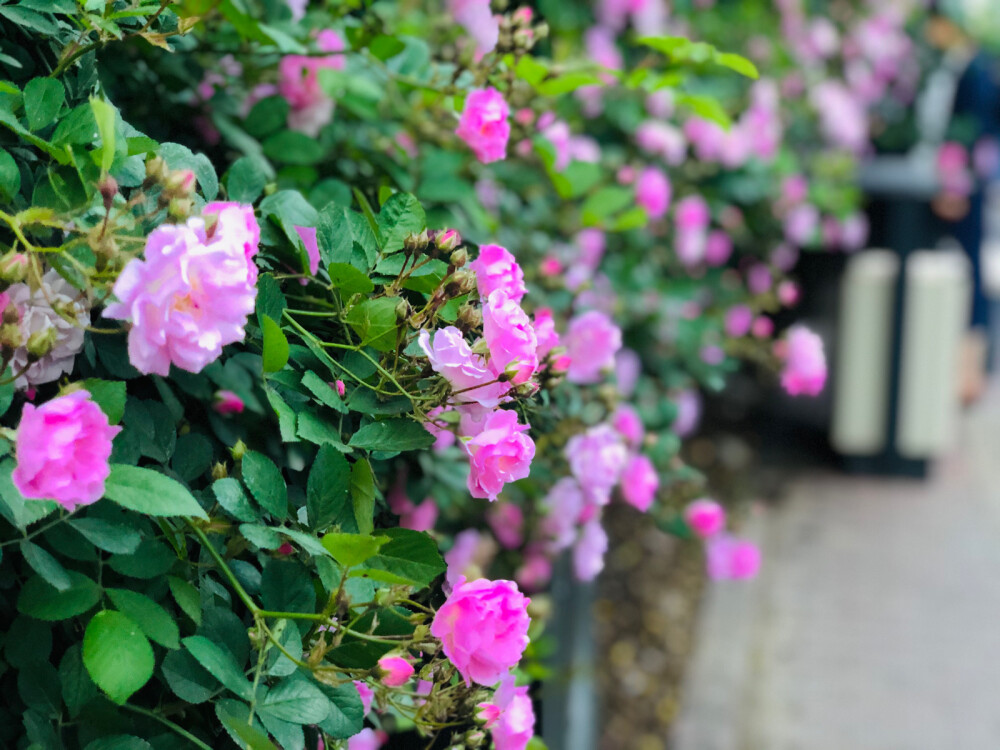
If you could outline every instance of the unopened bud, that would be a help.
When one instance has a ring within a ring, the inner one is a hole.
[[[450,265],[455,268],[461,268],[465,266],[468,261],[468,252],[463,246],[451,253],[449,260]]]
[[[474,273],[467,271],[458,271],[453,276],[454,283],[457,285],[458,294],[462,294],[472,292],[476,287],[476,278]]]
[[[403,243],[404,250],[411,254],[415,252],[420,252],[426,249],[429,243],[430,239],[429,235],[426,229],[417,234],[411,234],[405,237]]]
[[[397,320],[404,321],[412,313],[412,309],[407,300],[401,299],[395,308],[395,312]]]
[[[24,280],[27,274],[29,263],[29,259],[27,255],[19,252],[12,251],[4,255],[0,260],[0,279],[11,284],[20,282]]]
[[[193,194],[196,182],[196,179],[193,171],[184,169],[171,172],[166,179],[165,184],[165,189],[178,197],[187,197]]]
[[[14,351],[23,345],[23,339],[19,324],[13,323],[5,323],[0,328],[0,347],[2,347],[5,353]]]
[[[17,306],[13,304],[8,304],[6,308],[3,311],[2,322],[5,324],[19,324],[21,320],[21,314]]]
[[[53,326],[49,326],[44,329],[33,333],[29,337],[26,346],[29,361],[36,361],[49,354],[55,346],[57,342],[57,329]]]
[[[539,389],[539,385],[533,381],[527,381],[516,386],[513,390],[516,397],[523,398],[528,398],[534,395]]]
[[[247,446],[242,440],[238,440],[236,444],[230,448],[230,453],[233,459],[240,462],[243,458],[247,450]]]
[[[457,230],[451,229],[440,231],[435,236],[435,243],[436,247],[444,252],[449,252],[459,247],[462,241],[461,237]]]
[[[193,208],[193,201],[189,198],[172,198],[169,203],[168,212],[171,217],[178,219],[184,219],[189,216]]]
[[[515,11],[512,15],[512,19],[516,25],[529,26],[533,19],[533,11],[531,7],[527,6],[522,6]]]
[[[166,173],[166,165],[164,161],[161,157],[155,156],[146,162],[146,179],[148,183],[153,184],[160,182],[164,177]]]
[[[213,481],[226,478],[228,477],[228,470],[226,464],[222,462],[217,462],[212,466],[211,473]]]
[[[106,211],[110,210],[115,197],[118,193],[118,183],[112,176],[106,175],[99,184],[99,192],[101,193],[104,205]]]
[[[469,304],[465,304],[459,309],[456,321],[456,325],[462,330],[469,332],[482,326],[483,318],[481,310],[477,307]]]

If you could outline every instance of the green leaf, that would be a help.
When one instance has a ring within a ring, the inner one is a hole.
[[[180,516],[190,516],[207,520],[208,516],[186,487],[177,481],[150,469],[113,463],[105,488],[105,496],[124,508],[148,515],[165,517]]]
[[[260,711],[264,711],[281,720],[299,724],[313,724],[323,721],[329,713],[330,707],[328,699],[316,685],[307,679],[299,677],[292,677],[281,681],[268,692],[261,704]]]
[[[80,382],[81,386],[90,393],[92,400],[99,405],[108,418],[110,424],[115,425],[119,423],[124,415],[126,400],[126,384],[121,381],[111,381],[92,378]]]
[[[198,590],[190,583],[174,576],[169,576],[168,581],[169,587],[175,600],[183,611],[193,620],[196,625],[201,625],[202,619],[200,596]]]
[[[76,107],[66,116],[61,119],[52,136],[52,142],[54,146],[75,145],[88,145],[93,143],[98,135],[97,127],[91,107],[87,104],[83,104]]]
[[[320,141],[303,133],[291,130],[283,130],[267,138],[262,144],[264,154],[275,162],[296,165],[312,165],[323,159],[325,155],[325,149]]]
[[[596,72],[575,71],[563,73],[557,77],[547,79],[535,87],[542,96],[557,96],[574,91],[585,86],[602,85],[602,80]]]
[[[63,656],[58,669],[60,678],[62,697],[68,709],[70,718],[78,716],[83,708],[89,701],[98,696],[98,689],[89,676],[83,664],[82,657],[82,645],[74,642],[67,650]]]
[[[130,735],[114,735],[97,739],[89,743],[83,750],[154,750],[153,745],[143,739]]]
[[[0,201],[7,202],[11,202],[20,190],[21,180],[20,172],[14,158],[5,150],[0,147]]]
[[[53,122],[65,101],[65,91],[62,81],[56,78],[34,78],[25,85],[24,92],[24,106],[29,128],[33,131],[40,130]]]
[[[122,704],[135,692],[145,685],[152,676],[155,663],[153,651],[148,641],[134,621],[124,614],[109,609],[96,614],[87,625],[83,641],[83,662],[92,679],[114,702]]]
[[[100,518],[75,518],[68,521],[69,525],[90,542],[100,549],[115,554],[131,555],[136,552],[141,542],[141,534],[133,528],[124,524],[115,524]]]
[[[288,499],[287,488],[279,468],[267,456],[255,451],[247,450],[242,461],[242,474],[243,480],[256,500],[266,511],[279,520],[283,520],[288,515]]]
[[[421,425],[415,421],[402,418],[398,418],[369,423],[361,427],[350,439],[348,446],[374,451],[396,452],[428,448],[434,441],[434,437]]]
[[[100,164],[102,171],[106,173],[110,170],[114,160],[116,133],[115,128],[116,112],[113,106],[106,101],[93,97],[90,102],[101,139],[100,155]]]
[[[360,534],[370,534],[374,527],[375,485],[374,478],[370,464],[365,460],[358,460],[352,465],[351,472],[350,490],[354,515]]]
[[[311,370],[304,373],[301,383],[305,387],[314,395],[319,402],[336,410],[341,413],[347,413],[347,406],[343,400],[332,385],[324,380]]]
[[[265,314],[261,319],[263,334],[263,368],[265,373],[276,372],[284,368],[288,361],[290,351],[287,339],[279,324]]]
[[[72,581],[67,572],[60,562],[47,551],[35,544],[27,540],[21,540],[20,545],[20,550],[29,566],[49,584],[60,592],[67,592],[72,586]]]
[[[160,605],[145,595],[130,590],[109,588],[106,592],[116,608],[131,618],[148,638],[170,649],[179,649],[179,629],[170,614]]]
[[[384,253],[391,253],[402,249],[404,240],[408,235],[420,233],[426,226],[426,216],[423,208],[415,196],[408,193],[395,193],[386,201],[377,217],[379,231],[383,239],[382,249]]]
[[[323,445],[318,452],[309,473],[307,484],[307,511],[310,527],[315,530],[325,529],[343,515],[347,507],[351,481],[351,468],[344,456],[333,446]]]
[[[283,442],[297,442],[298,438],[297,433],[297,420],[298,416],[294,410],[283,400],[273,388],[266,385],[264,389],[267,400],[278,419],[280,437]]]
[[[748,59],[740,55],[733,53],[716,53],[714,57],[716,63],[729,68],[747,77],[755,80],[759,78],[759,72],[755,65]]]
[[[285,126],[289,112],[289,104],[282,96],[272,96],[261,100],[252,107],[245,121],[245,129],[251,136],[260,139]]]
[[[64,591],[59,591],[39,576],[30,577],[21,588],[17,603],[17,609],[22,613],[40,620],[51,621],[65,620],[85,613],[97,604],[100,598],[100,589],[95,582],[83,574],[73,571],[66,571],[72,585]]]
[[[163,659],[161,670],[171,691],[184,701],[191,704],[198,704],[215,697],[220,685],[197,661],[190,653],[184,650],[169,651]]]
[[[343,443],[339,429],[335,424],[308,411],[303,411],[298,416],[297,437],[317,445],[333,445],[343,452],[352,452]]]
[[[302,564],[296,561],[271,558],[265,563],[261,581],[261,600],[265,608],[272,611],[312,613],[316,611],[316,593],[310,573]]]
[[[319,727],[327,734],[336,739],[344,739],[355,735],[363,729],[364,711],[358,692],[353,685],[347,684],[332,686],[318,683],[317,687],[325,694],[330,703],[329,713],[326,719],[318,723]]]
[[[240,157],[230,168],[226,176],[226,186],[229,200],[247,204],[251,204],[260,197],[268,181],[268,175],[264,165],[260,159],[248,156]]]
[[[426,533],[400,528],[382,530],[382,534],[389,537],[390,541],[381,546],[377,554],[367,561],[365,567],[370,570],[381,570],[409,583],[421,587],[427,586],[439,575],[444,572],[446,566],[435,541]]]
[[[374,289],[374,285],[369,276],[354,266],[347,263],[331,263],[326,266],[327,272],[334,287],[340,290],[346,298],[358,293],[366,294]]]
[[[394,57],[405,49],[405,44],[398,38],[383,34],[374,38],[369,45],[369,51],[377,58],[384,61]]]
[[[590,225],[598,224],[601,220],[635,204],[634,190],[616,186],[607,186],[601,188],[590,195],[584,202],[581,209],[584,222]]]
[[[127,555],[113,555],[108,563],[112,570],[126,576],[143,579],[151,579],[160,577],[168,571],[177,560],[175,552],[164,543],[153,539],[143,539],[135,553]]]
[[[220,506],[230,515],[238,521],[247,522],[255,522],[260,520],[260,514],[254,509],[241,484],[235,478],[227,477],[215,481],[211,487]]]
[[[11,476],[15,463],[13,459],[8,457],[0,465],[0,513],[15,526],[22,531],[28,526],[52,513],[59,505],[53,501],[47,501],[31,500],[24,498],[14,485]]]
[[[343,566],[350,568],[361,564],[375,555],[383,545],[390,541],[390,537],[382,535],[378,536],[371,536],[360,534],[348,534],[331,532],[322,537],[322,544],[328,550],[335,560]]]
[[[252,694],[252,686],[245,676],[241,667],[229,651],[217,645],[204,636],[195,635],[183,639],[183,645],[208,672],[227,688],[237,695],[245,700],[251,700]]]
[[[277,750],[276,746],[270,741],[266,734],[255,726],[248,723],[249,709],[245,704],[240,704],[236,701],[223,701],[216,704],[216,714],[219,720],[234,739],[246,744],[247,750]],[[231,712],[234,704],[241,706],[243,710],[241,716]]]
[[[270,274],[260,274],[257,286],[258,290],[256,307],[259,324],[263,327],[263,317],[268,316],[275,321],[282,320],[282,313],[287,307],[287,303],[277,280]]]
[[[388,352],[395,348],[397,335],[398,323],[396,315],[396,308],[400,298],[380,297],[366,300],[350,309],[344,319],[354,330],[361,339],[361,345],[371,346],[379,351]]]

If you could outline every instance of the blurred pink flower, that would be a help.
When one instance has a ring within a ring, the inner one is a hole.
[[[508,121],[509,108],[501,93],[492,87],[484,89],[477,89],[469,92],[455,133],[471,148],[479,161],[487,163],[505,159],[508,139],[510,135],[510,125]]]
[[[702,498],[693,501],[687,505],[683,512],[684,520],[695,534],[704,539],[717,535],[725,528],[726,518],[725,510],[715,501],[707,498]]]
[[[323,69],[344,70],[346,57],[342,54],[332,54],[327,56],[287,55],[280,60],[278,91],[288,101],[290,108],[288,123],[290,128],[314,137],[332,118],[335,104],[322,88],[319,81],[319,71]],[[341,34],[334,30],[325,30],[319,33],[317,45],[322,52],[343,53],[347,46]]]
[[[616,431],[624,438],[630,447],[634,449],[640,447],[645,434],[644,425],[636,410],[629,404],[620,404],[612,415],[611,422]]]
[[[374,698],[374,693],[366,682],[359,680],[355,680],[353,683],[357,690],[362,703],[363,711],[363,716],[367,715],[371,710]]]
[[[827,375],[827,368],[822,339],[815,333],[800,325],[796,325],[789,329],[784,342],[783,353],[784,366],[781,375],[782,386],[791,395],[818,395],[823,389]]]
[[[218,413],[222,415],[243,413],[245,406],[243,401],[237,394],[230,390],[221,390],[216,392],[214,396],[213,409]]]
[[[448,10],[459,24],[463,27],[475,43],[475,51],[477,60],[495,49],[499,36],[499,24],[490,7],[490,0],[448,0]]]
[[[513,675],[508,675],[501,679],[501,684],[494,696],[494,703],[499,710],[498,716],[489,728],[491,733],[495,750],[525,750],[534,735],[535,719],[532,702],[528,694],[528,686],[515,687]]]
[[[517,301],[509,297],[507,293],[499,288],[488,296],[482,305],[483,335],[490,352],[490,367],[497,374],[513,371],[511,381],[516,385],[526,382],[538,368],[537,338],[530,320]]]
[[[470,473],[468,479],[468,488],[473,497],[494,501],[507,483],[528,477],[535,452],[535,444],[527,434],[529,426],[519,424],[517,412],[508,410],[498,410],[487,417],[479,434],[462,443],[470,459]]]
[[[647,512],[654,501],[659,487],[659,477],[651,460],[646,456],[639,454],[631,457],[623,470],[621,477],[621,491],[623,499],[641,512]]]
[[[607,424],[600,424],[571,437],[565,447],[564,451],[572,473],[589,498],[601,505],[606,504],[610,498],[610,492],[618,482],[628,459],[628,452],[623,439],[615,429]]]
[[[581,581],[593,581],[604,568],[604,557],[608,547],[608,538],[599,518],[595,517],[586,523],[582,529],[581,534],[573,549],[573,565],[575,578]]]
[[[579,383],[593,383],[599,381],[603,370],[613,367],[615,363],[615,355],[621,347],[621,331],[612,321],[608,315],[600,311],[592,310],[574,317],[570,322],[564,341],[570,360],[570,365],[567,377],[570,382]]]
[[[514,549],[523,545],[524,515],[522,509],[518,505],[508,502],[499,502],[490,507],[486,515],[487,522],[501,546],[507,549]]]
[[[725,330],[727,335],[736,338],[742,337],[749,333],[752,323],[754,315],[752,310],[745,305],[735,305],[727,310],[725,316]]]
[[[727,233],[723,230],[712,230],[707,236],[705,241],[704,260],[709,266],[716,267],[724,265],[729,259],[733,251],[733,244],[731,239]]]
[[[705,545],[708,576],[713,580],[748,579],[755,577],[759,570],[761,562],[760,550],[754,543],[724,534],[719,534],[707,540]]]
[[[636,184],[636,200],[639,205],[644,208],[651,219],[659,219],[665,215],[670,205],[671,197],[671,184],[666,175],[656,167],[646,167],[641,171]]]

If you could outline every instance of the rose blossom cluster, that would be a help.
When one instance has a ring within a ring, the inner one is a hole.
[[[331,121],[334,111],[334,101],[321,87],[319,76],[321,70],[344,70],[346,63],[345,56],[346,42],[338,31],[329,29],[319,32],[315,43],[320,51],[331,53],[325,56],[285,55],[279,62],[277,92],[289,103],[288,127],[314,137],[318,134],[322,127]]]
[[[211,203],[204,208],[202,217],[192,218],[183,224],[162,224],[147,237],[144,258],[130,260],[112,288],[116,301],[106,307],[104,317],[129,321],[128,348],[130,361],[135,368],[146,374],[168,375],[171,364],[195,374],[219,357],[224,346],[243,340],[245,323],[255,304],[257,271],[253,258],[258,249],[260,232],[252,207],[235,203]]]
[[[776,352],[783,365],[781,376],[782,387],[792,396],[803,395],[815,396],[822,392],[827,378],[827,367],[822,338],[800,324],[789,329],[784,340],[776,343]]]
[[[703,498],[691,502],[685,509],[683,515],[686,524],[696,536],[704,541],[708,576],[714,580],[739,579],[753,578],[759,570],[761,559],[760,551],[754,543],[731,535],[725,532],[726,514],[722,507],[714,500]]]

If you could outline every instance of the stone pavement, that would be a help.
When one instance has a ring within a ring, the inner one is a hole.
[[[964,417],[959,448],[938,463],[928,481],[850,477],[831,473],[806,473],[791,484],[785,501],[754,514],[743,530],[764,548],[764,568],[755,582],[712,584],[707,592],[697,634],[698,642],[685,684],[682,712],[671,737],[672,750],[995,750],[1000,747],[1000,391]]]

